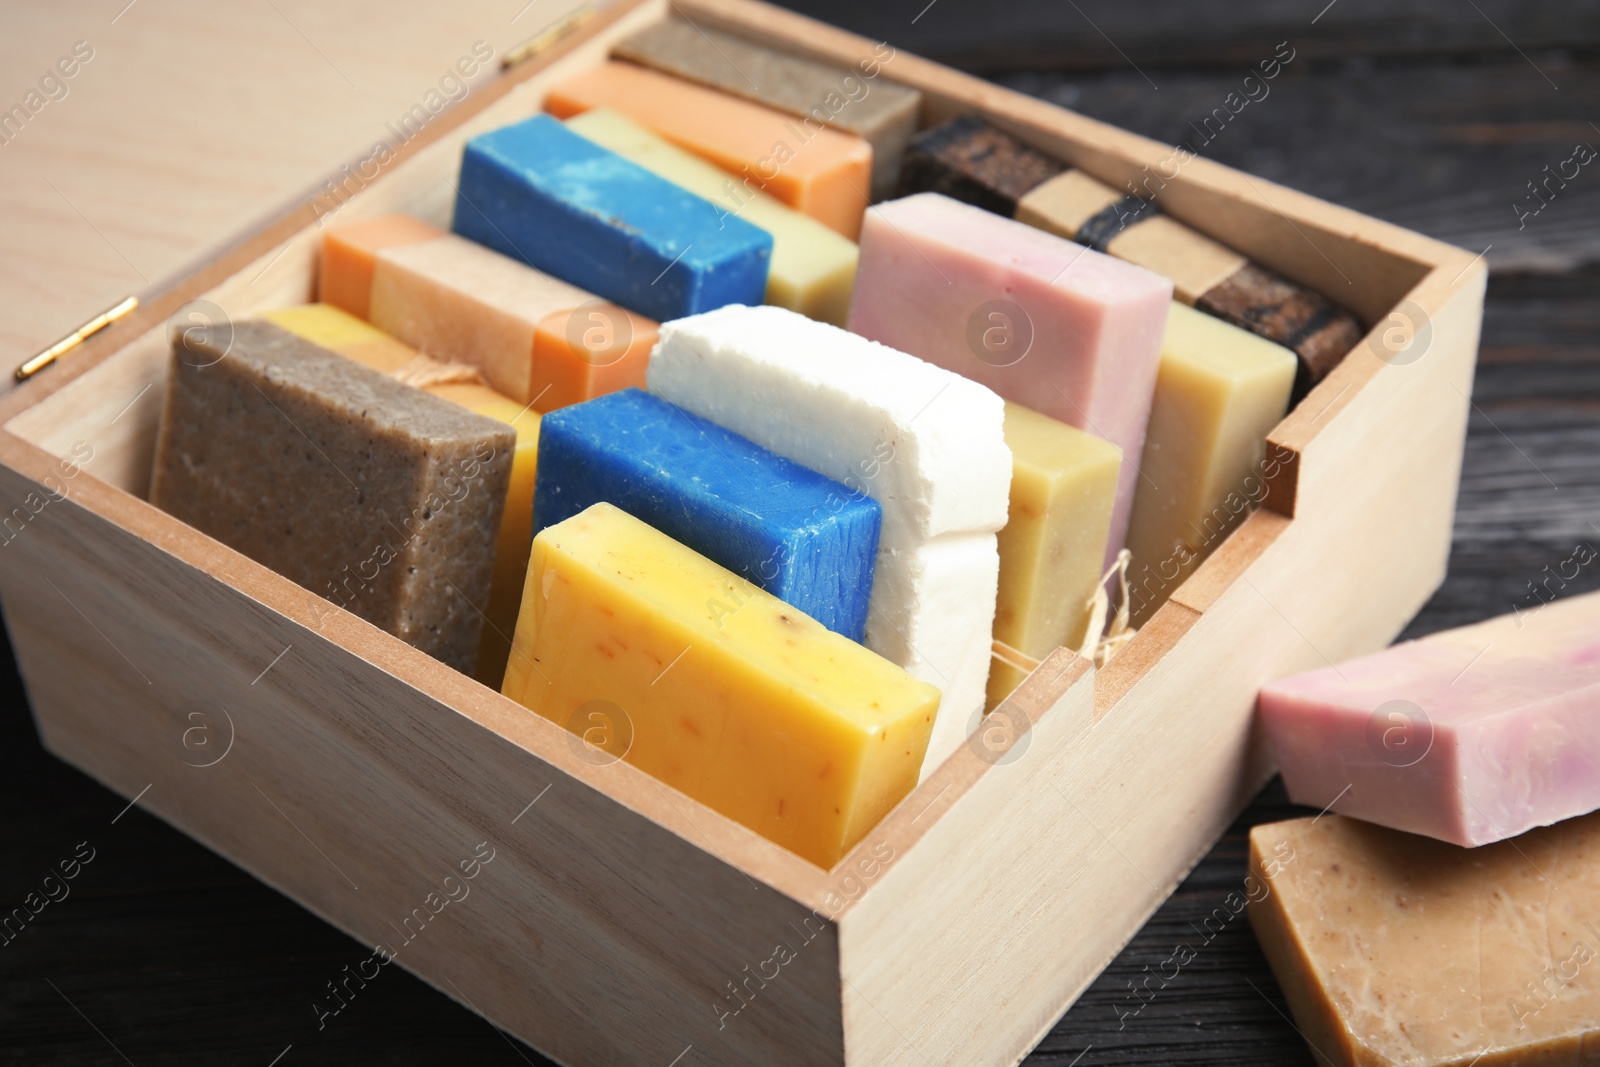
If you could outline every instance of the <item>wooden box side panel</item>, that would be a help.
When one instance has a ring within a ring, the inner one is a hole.
[[[476,717],[456,712],[400,677],[432,669],[432,661],[352,618],[329,623],[338,644],[81,506],[114,491],[79,476],[0,549],[0,596],[43,740],[51,751],[172,823],[355,937],[349,965],[370,975],[372,946],[383,944],[411,971],[567,1064],[670,1063],[692,1043],[696,1062],[810,1064],[841,1061],[837,946],[834,926],[720,857],[729,838],[712,813],[670,795],[627,765],[589,766],[560,730],[461,677],[450,702],[474,707]],[[726,1015],[741,1004],[729,987],[772,963],[778,930],[799,948],[778,981],[757,988],[761,1010]],[[653,819],[608,796],[653,787],[677,814]],[[237,556],[213,568],[239,586],[283,581]],[[0,468],[0,500],[22,500],[43,479]],[[314,1001],[331,1011],[338,1003],[321,987],[306,989],[309,1023]],[[528,750],[543,745],[570,758],[543,760]],[[492,854],[469,880],[461,865]]]
[[[1148,625],[1166,650],[1153,662],[1133,643],[1095,678],[1094,713],[1034,723],[1037,744],[1012,765],[991,768],[840,922],[847,1050],[860,1063],[1012,1063],[1028,1049],[995,1014],[1021,1011],[1036,1036],[1056,1018],[1183,877],[1272,771],[1272,757],[1253,717],[1256,692],[1274,678],[1384,647],[1443,580],[1482,299],[1482,276],[1415,296],[1437,309],[1429,351],[1413,364],[1382,366],[1384,380],[1340,407],[1308,453],[1296,520],[1259,510]],[[1035,848],[1053,857],[1057,890],[1045,893],[1028,857]],[[1029,982],[1013,983],[987,965],[999,953],[1011,953]],[[948,876],[951,862],[984,870],[980,894]]]

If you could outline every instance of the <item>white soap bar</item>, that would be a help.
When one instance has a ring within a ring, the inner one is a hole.
[[[781,308],[731,306],[664,324],[646,375],[651,392],[877,500],[883,507],[882,530],[865,640],[867,646],[944,692],[923,774],[958,747],[984,703],[998,574],[995,534],[1007,521],[1012,460],[1003,435],[1004,404],[993,392],[975,382],[893,349]]]

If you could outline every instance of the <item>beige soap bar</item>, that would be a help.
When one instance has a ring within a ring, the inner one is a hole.
[[[1120,451],[1110,442],[1009,401],[1005,406],[1004,436],[1013,457],[1008,523],[998,534],[1000,567],[994,638],[1032,658],[1041,660],[1059,647],[1081,648],[1106,548],[1121,462]],[[990,665],[987,706],[991,711],[1022,681],[1026,673],[1002,658]]]
[[[830,66],[787,53],[777,51],[709,27],[669,18],[630,37],[614,48],[612,54],[860,137],[872,145],[874,161],[872,187],[874,199],[886,198],[895,189],[901,158],[917,129],[922,95],[916,90],[880,79],[882,65],[895,57],[894,47],[881,43],[849,69]]]
[[[1514,1065],[1586,1065],[1600,1062],[1600,814],[1574,819],[1471,850],[1332,814],[1254,827],[1251,833],[1251,874],[1245,885],[1252,925],[1293,1012],[1296,1025],[1323,1064],[1347,1067],[1510,1067]]]
[[[230,345],[218,345],[219,337],[175,340],[152,477],[151,501],[181,520],[455,668],[470,672],[476,660],[515,444],[512,428],[399,382],[261,320],[234,323]]]
[[[1290,350],[1174,301],[1169,311],[1127,541],[1133,559],[1129,574],[1131,622],[1139,627],[1265,495],[1265,481],[1260,466],[1267,434],[1285,414],[1296,373],[1296,358]]]

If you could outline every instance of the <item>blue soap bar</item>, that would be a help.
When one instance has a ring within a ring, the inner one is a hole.
[[[470,139],[464,150],[453,225],[454,232],[646,316],[665,321],[735,304],[759,305],[764,301],[772,247],[772,235],[575,133],[547,114]]]
[[[533,526],[535,533],[601,502],[609,502],[813,617],[831,630],[858,641],[863,637],[883,514],[878,502],[638,388],[627,389],[545,414],[540,429]]]

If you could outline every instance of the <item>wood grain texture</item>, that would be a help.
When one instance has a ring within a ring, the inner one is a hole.
[[[194,0],[104,0],[66,7],[13,5],[0,18],[0,110],[18,104],[78,41],[94,54],[0,149],[0,291],[6,309],[0,321],[0,390],[10,386],[10,368],[124,296],[158,290],[252,226],[315,195],[326,176],[367,156],[380,139],[398,147],[401,140],[390,127],[430,93],[466,100],[498,73],[498,57],[578,6],[578,0],[542,0],[536,5],[480,0],[452,4],[355,2],[332,5],[293,0],[223,9]],[[440,81],[481,40],[494,57],[460,87]]]

